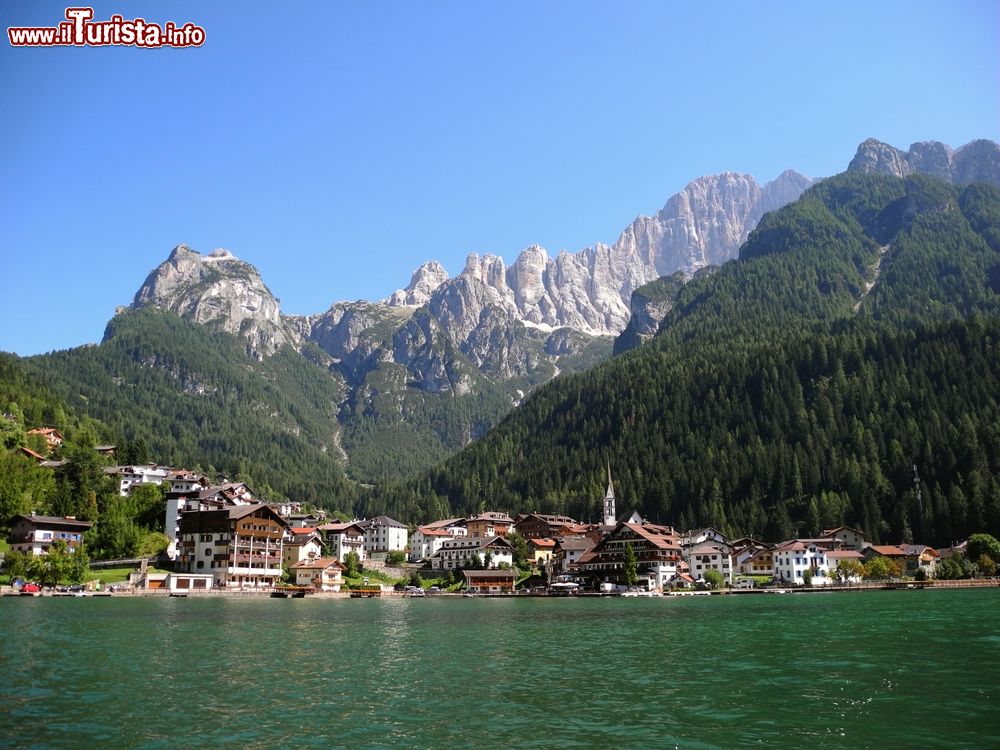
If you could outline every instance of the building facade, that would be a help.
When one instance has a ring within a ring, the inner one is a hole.
[[[204,511],[198,510],[182,513],[178,559],[176,563],[180,572],[212,574],[215,585],[233,588],[274,586],[281,578],[285,535],[289,524],[264,503]]]

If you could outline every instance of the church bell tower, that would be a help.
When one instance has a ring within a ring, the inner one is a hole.
[[[610,468],[610,462],[608,462],[607,470],[608,478],[607,489],[603,504],[603,525],[608,526],[614,526],[617,522],[615,497]]]

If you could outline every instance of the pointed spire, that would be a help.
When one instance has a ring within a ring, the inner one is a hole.
[[[604,501],[603,524],[607,526],[613,525],[617,522],[616,515],[616,505],[613,484],[610,467],[610,460],[607,464],[608,485]]]

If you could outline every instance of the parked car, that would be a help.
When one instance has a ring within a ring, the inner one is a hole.
[[[25,583],[21,588],[21,593],[40,593],[41,589],[40,585],[36,583]]]

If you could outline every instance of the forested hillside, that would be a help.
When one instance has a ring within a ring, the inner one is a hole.
[[[637,509],[654,519],[683,527],[710,524],[734,533],[780,538],[842,523],[860,526],[875,539],[915,538],[938,545],[976,529],[1000,530],[1000,381],[998,269],[1000,265],[1000,192],[978,185],[956,188],[928,177],[845,174],[822,182],[795,203],[765,217],[741,250],[741,259],[681,287],[656,339],[584,374],[562,378],[540,390],[490,434],[421,480],[377,495],[368,501],[408,518],[448,504],[456,514],[484,507],[569,513],[584,520],[597,517],[604,462],[612,461],[621,510]]]
[[[102,345],[85,347],[20,360],[26,372],[45,384],[74,409],[101,418],[113,434],[129,440],[145,440],[152,459],[162,464],[201,469],[211,475],[221,474],[251,482],[256,491],[266,497],[288,497],[334,509],[351,510],[354,488],[344,477],[338,443],[336,413],[342,393],[334,377],[288,348],[261,362],[246,356],[242,343],[233,336],[187,322],[170,313],[152,309],[123,311],[110,322]]]

